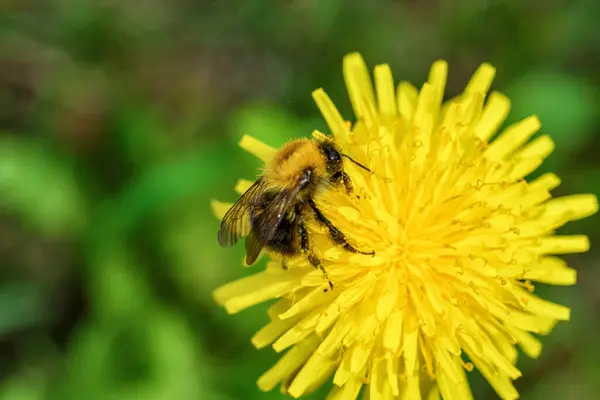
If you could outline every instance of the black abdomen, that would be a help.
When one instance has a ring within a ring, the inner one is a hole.
[[[261,245],[274,252],[279,253],[287,257],[292,257],[300,254],[297,237],[298,225],[293,212],[293,207],[290,207],[276,229],[272,237],[267,242],[261,242]],[[270,230],[271,226],[266,226],[269,219],[264,213],[277,198],[277,192],[268,191],[264,193],[259,204],[255,209],[255,218],[252,218],[252,231],[259,232],[266,230]],[[264,235],[256,234],[256,237],[259,238]]]
[[[296,238],[297,234],[297,223],[295,219],[291,220],[286,217],[280,224],[271,240],[264,245],[270,250],[279,253],[289,257],[298,255],[299,251],[296,244],[297,242]]]

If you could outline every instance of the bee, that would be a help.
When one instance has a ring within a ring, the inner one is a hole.
[[[374,256],[374,251],[364,252],[357,249],[348,243],[347,236],[334,226],[319,209],[314,201],[315,197],[331,189],[343,186],[348,194],[352,194],[353,186],[350,178],[343,168],[343,157],[370,173],[371,170],[340,151],[332,139],[326,137],[315,139],[298,139],[287,143],[278,151],[271,162],[265,166],[264,172],[226,213],[221,223],[218,234],[218,242],[223,247],[233,246],[245,235],[246,264],[252,266],[263,248],[283,256],[283,266],[287,269],[285,260],[303,256],[316,268],[321,269],[332,290],[333,285],[320,261],[311,249],[307,221],[311,218],[326,229],[332,242],[350,252]]]

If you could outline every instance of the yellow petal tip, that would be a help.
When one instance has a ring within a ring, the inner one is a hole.
[[[248,152],[252,154],[258,158],[264,163],[270,162],[273,158],[277,150],[270,146],[257,139],[252,136],[246,134],[240,139],[239,146]]]

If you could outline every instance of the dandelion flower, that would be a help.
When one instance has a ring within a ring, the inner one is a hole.
[[[598,210],[597,197],[587,194],[552,199],[550,191],[561,183],[552,172],[531,180],[526,179],[554,149],[549,135],[536,135],[541,123],[534,115],[507,127],[494,138],[510,109],[509,99],[497,92],[488,93],[495,71],[491,65],[482,64],[460,95],[443,103],[448,64],[437,60],[421,90],[404,81],[395,86],[389,65],[376,66],[373,82],[360,54],[346,55],[342,69],[356,119],[354,123],[345,121],[322,88],[312,94],[334,138],[343,151],[372,170],[372,175],[348,162],[345,167],[354,182],[359,199],[332,189],[316,200],[322,212],[360,248],[374,249],[375,257],[351,254],[333,246],[319,227],[314,226],[314,246],[335,286],[331,291],[322,273],[300,258],[284,271],[278,261],[271,260],[264,271],[217,288],[213,296],[230,314],[271,299],[277,299],[267,311],[271,321],[251,338],[257,349],[271,345],[276,352],[286,352],[275,365],[258,379],[259,388],[266,391],[280,384],[283,392],[297,398],[311,392],[332,377],[334,383],[328,399],[356,399],[361,391],[370,399],[472,399],[467,373],[477,367],[502,399],[519,398],[512,381],[522,376],[516,366],[517,346],[530,357],[538,357],[542,348],[537,336],[549,333],[557,321],[569,319],[570,309],[536,297],[534,282],[558,285],[574,285],[577,273],[556,255],[588,251],[590,243],[584,235],[557,236],[554,231],[567,222],[590,216]],[[267,163],[276,150],[246,135],[240,146]],[[220,218],[231,204],[212,202],[216,213]],[[240,181],[236,189],[241,194],[252,182]]]

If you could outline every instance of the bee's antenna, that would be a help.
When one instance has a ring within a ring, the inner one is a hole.
[[[358,162],[349,156],[345,154],[341,154],[341,156],[346,158],[358,166],[371,173],[373,173],[371,170],[362,164]]]

